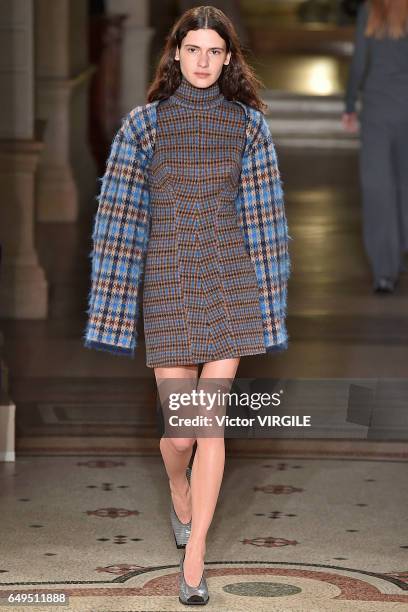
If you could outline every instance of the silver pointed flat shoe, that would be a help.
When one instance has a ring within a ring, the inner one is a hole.
[[[185,552],[184,550],[180,563],[180,571],[179,594],[179,601],[186,605],[206,605],[209,600],[208,588],[205,576],[205,570],[204,570],[199,584],[196,588],[188,584],[185,579],[183,566],[184,564]]]
[[[176,545],[178,549],[185,548],[189,538],[191,530],[191,520],[187,523],[182,523],[179,519],[175,511],[174,506],[171,499],[171,503],[170,516]],[[190,483],[191,472],[191,468],[187,468],[186,473],[188,482]]]

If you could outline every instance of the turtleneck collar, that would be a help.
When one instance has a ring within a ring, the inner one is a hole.
[[[220,90],[218,81],[217,81],[208,87],[204,88],[195,87],[183,76],[180,84],[171,97],[173,101],[183,106],[193,109],[200,109],[204,110],[217,105],[224,99],[224,97]]]

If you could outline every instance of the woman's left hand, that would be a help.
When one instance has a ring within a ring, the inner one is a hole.
[[[357,133],[359,130],[359,125],[356,112],[351,112],[353,113],[343,113],[342,118],[342,124],[345,131],[352,133]]]

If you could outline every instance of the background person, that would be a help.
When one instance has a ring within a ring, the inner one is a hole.
[[[358,123],[355,107],[358,91],[362,89],[360,176],[362,195],[364,245],[371,265],[375,291],[392,292],[403,268],[403,257],[408,247],[408,0],[371,0],[362,4],[358,10],[354,54],[351,65],[345,100],[346,108],[342,118],[344,128],[350,132],[358,132]]]

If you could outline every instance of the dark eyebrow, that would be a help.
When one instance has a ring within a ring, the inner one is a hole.
[[[189,43],[184,43],[186,47],[187,46],[191,46],[199,49],[200,47],[196,45]],[[217,49],[223,51],[225,50],[225,48],[217,47],[214,47],[210,48],[210,50]]]

